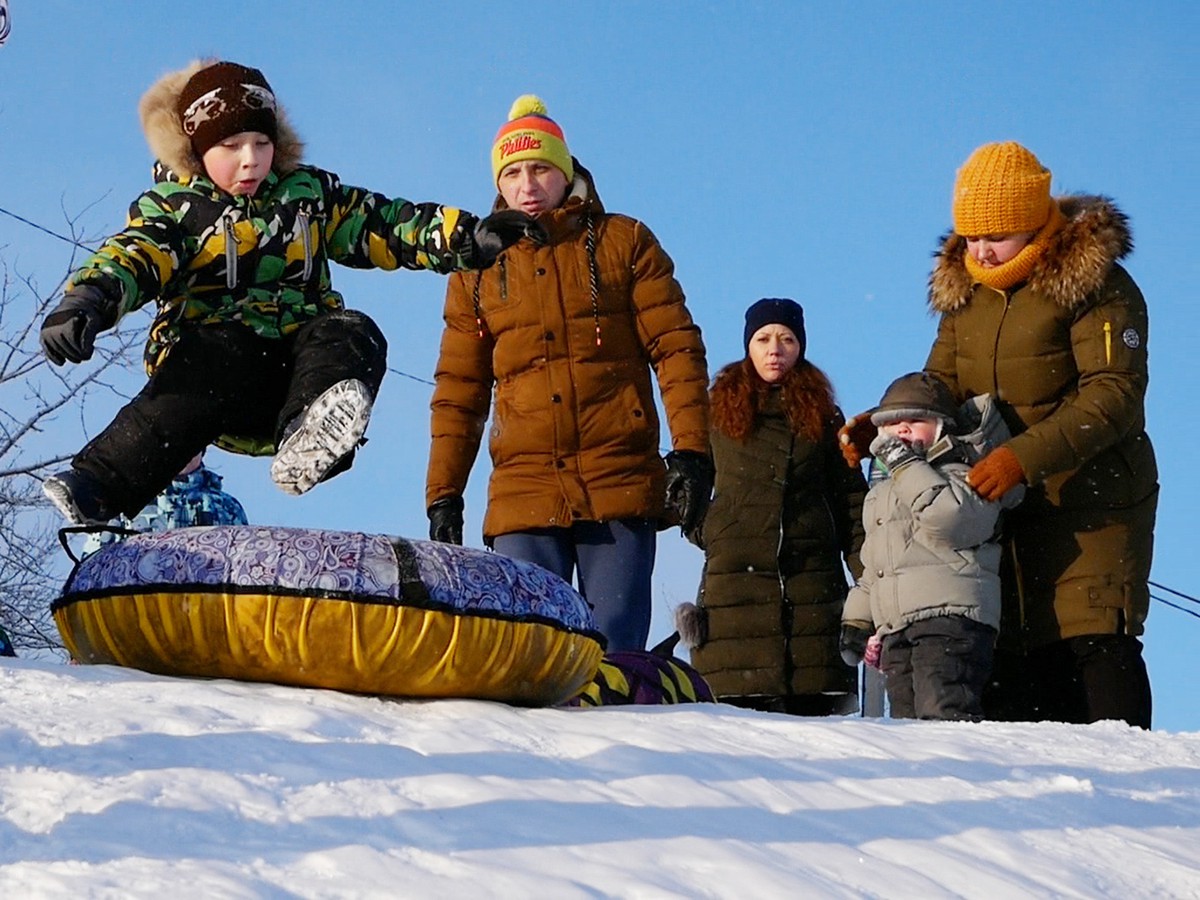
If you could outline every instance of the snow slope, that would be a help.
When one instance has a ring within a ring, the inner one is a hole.
[[[807,897],[1200,897],[1200,733],[1141,732],[1112,722],[1090,726],[981,724],[799,719],[714,705],[566,710],[517,708],[476,701],[399,702],[269,685],[162,678],[131,670],[16,660],[0,664],[0,896],[7,897]]]

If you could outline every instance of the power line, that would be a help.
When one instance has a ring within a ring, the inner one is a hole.
[[[1200,599],[1193,597],[1169,587],[1150,580],[1148,584],[1152,587],[1160,589],[1192,603],[1200,605]]]
[[[1163,604],[1178,610],[1195,618],[1200,619],[1200,613],[1170,601],[1162,597],[1151,594],[1151,598],[1158,601]]]
[[[430,386],[435,386],[434,382],[424,378],[407,373],[390,366],[388,366],[387,371],[395,374],[421,383]]]
[[[46,234],[85,250],[92,252],[93,248],[83,244],[69,237],[63,235],[1,207],[0,212],[29,226]]]

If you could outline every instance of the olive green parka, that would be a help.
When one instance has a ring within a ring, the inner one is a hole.
[[[714,426],[711,439],[716,472],[715,491],[699,540],[707,551],[700,598],[707,620],[707,640],[692,650],[692,661],[719,697],[791,697],[822,694],[855,694],[858,673],[842,661],[837,648],[841,617],[848,586],[843,562],[857,581],[862,571],[858,554],[863,542],[862,509],[867,487],[861,471],[847,468],[837,447],[836,430],[844,423],[840,410],[826,425],[821,440],[814,442],[795,432],[781,407],[778,390],[770,390],[753,432],[741,443]],[[728,377],[748,377],[739,363],[722,371],[711,391],[713,407],[730,384]]]
[[[1142,634],[1149,603],[1148,583],[1158,488],[1155,456],[1145,429],[1144,400],[1147,384],[1148,317],[1141,291],[1118,261],[1133,249],[1126,218],[1106,197],[1074,196],[1057,200],[1067,220],[1026,281],[1004,292],[975,282],[964,267],[965,239],[953,233],[944,238],[930,280],[929,306],[940,316],[938,333],[924,369],[949,383],[960,400],[992,392],[1013,435],[1005,445],[1017,456],[1029,487],[1025,501],[1010,516],[1002,572],[1003,600],[1000,647],[1021,653],[1058,640],[1089,634]]]

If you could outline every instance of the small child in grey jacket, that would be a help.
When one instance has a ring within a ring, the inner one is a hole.
[[[970,465],[1009,436],[990,395],[975,397],[959,408],[947,385],[927,373],[909,373],[892,382],[870,418],[880,431],[872,444],[872,485],[864,504],[865,542],[861,550],[864,573],[847,598],[842,616],[841,653],[848,665],[861,663],[873,635],[881,639],[880,661],[893,718],[980,719],[982,693],[990,673],[1000,618],[1000,547],[998,535],[1001,510],[1016,505],[1024,495],[1020,485],[995,503],[983,499],[966,483]]]

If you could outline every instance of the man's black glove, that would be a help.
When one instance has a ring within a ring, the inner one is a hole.
[[[429,535],[431,540],[461,546],[463,542],[464,502],[461,496],[453,495],[436,500],[428,507],[427,512],[430,523]]]
[[[473,251],[470,255],[471,268],[482,269],[489,267],[504,250],[524,238],[528,238],[538,245],[549,242],[549,237],[543,226],[534,218],[519,210],[500,210],[478,221],[473,230]]]
[[[842,658],[847,665],[855,667],[862,662],[866,653],[868,641],[874,632],[867,623],[853,622],[844,622],[841,628],[839,640],[839,650]]]
[[[878,462],[884,466],[887,472],[893,475],[906,465],[922,458],[911,445],[897,437],[882,433],[871,442],[870,452]]]
[[[48,360],[59,367],[66,361],[78,363],[88,360],[93,355],[95,338],[101,331],[114,325],[117,319],[116,306],[98,287],[84,284],[67,291],[59,304],[44,320],[40,333],[41,346]]]
[[[681,450],[668,453],[666,457],[667,470],[666,479],[666,505],[679,518],[681,531],[686,535],[694,531],[702,522],[707,511],[713,486],[714,470],[712,462],[707,455],[694,451]]]

